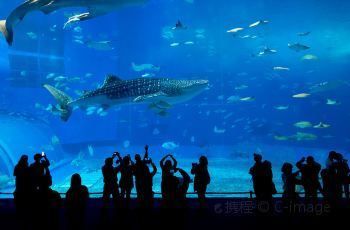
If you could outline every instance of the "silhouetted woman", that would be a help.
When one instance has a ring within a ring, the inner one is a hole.
[[[292,205],[296,202],[298,197],[299,197],[296,191],[296,185],[301,184],[301,181],[297,178],[299,174],[299,171],[293,173],[293,165],[289,163],[284,163],[281,169],[282,173],[283,189],[283,194],[282,196],[284,204],[284,207],[293,207],[290,205]]]
[[[121,193],[121,198],[125,198],[127,203],[128,204],[130,200],[131,191],[134,185],[133,176],[133,172],[134,164],[131,160],[130,156],[128,155],[121,159],[120,167],[120,171],[121,175],[119,185],[120,185]]]
[[[31,190],[30,182],[30,178],[28,160],[28,156],[26,155],[22,155],[19,161],[15,167],[14,170],[14,175],[16,179],[15,183],[16,187],[14,194],[14,199],[16,207],[16,210],[20,218],[26,218],[27,216],[26,211],[28,211],[30,198],[30,188]],[[24,220],[20,222],[25,222],[25,220]]]
[[[203,156],[202,155],[199,159],[199,163],[193,163],[192,165],[191,174],[195,175],[194,182],[194,191],[198,194],[198,198],[201,206],[202,208],[205,204],[205,202],[206,196],[205,196],[208,184],[210,183],[210,175],[208,169],[208,161],[207,157]]]
[[[72,229],[83,229],[84,224],[85,214],[87,204],[89,196],[88,188],[86,186],[82,185],[82,181],[80,175],[78,174],[73,174],[71,178],[71,185],[69,189],[66,194],[66,201],[67,215],[69,223],[69,228]]]

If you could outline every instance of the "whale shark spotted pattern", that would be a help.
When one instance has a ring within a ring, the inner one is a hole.
[[[115,76],[107,76],[103,85],[99,88],[90,92],[86,92],[78,99],[74,100],[63,92],[49,85],[45,84],[44,86],[54,97],[58,102],[60,109],[62,120],[67,121],[72,113],[72,108],[77,107],[84,109],[90,106],[98,106],[106,110],[111,106],[129,103],[147,103],[154,106],[163,111],[171,107],[171,105],[189,100],[203,91],[208,85],[208,80],[182,80],[163,78],[140,78],[129,80],[122,80]]]

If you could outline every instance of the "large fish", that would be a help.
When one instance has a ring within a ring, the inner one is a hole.
[[[22,20],[29,13],[33,11],[41,11],[46,14],[49,14],[59,9],[71,7],[82,7],[87,8],[88,11],[85,13],[73,16],[69,18],[65,26],[71,23],[79,21],[87,20],[103,15],[107,14],[120,8],[124,6],[142,4],[149,0],[27,0],[12,11],[6,20],[0,20],[0,30],[5,37],[10,46],[13,42],[13,28],[15,24]]]
[[[74,107],[85,109],[92,106],[96,106],[102,108],[105,110],[113,106],[128,103],[146,103],[150,105],[155,105],[164,112],[174,104],[186,101],[201,93],[208,85],[208,80],[180,80],[164,78],[141,78],[129,80],[122,80],[115,76],[107,76],[102,87],[86,93],[79,98],[74,100],[63,92],[49,85],[45,84],[44,86],[54,97],[58,102],[61,113],[61,117],[63,121],[67,121],[72,113]]]

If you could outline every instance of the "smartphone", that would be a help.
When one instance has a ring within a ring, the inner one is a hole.
[[[43,158],[45,156],[45,152],[42,152],[41,155]]]

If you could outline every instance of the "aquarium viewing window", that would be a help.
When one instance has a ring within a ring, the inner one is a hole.
[[[51,161],[52,188],[62,193],[68,190],[72,173],[79,173],[90,192],[99,197],[103,189],[103,178],[101,170],[106,158],[118,151],[122,156],[144,154],[144,146],[149,144],[149,155],[159,169],[154,178],[153,189],[160,196],[162,176],[159,161],[167,154],[173,154],[181,168],[190,173],[193,164],[202,156],[207,156],[211,180],[207,191],[210,196],[249,197],[254,190],[249,169],[254,163],[253,154],[258,153],[271,163],[277,193],[284,192],[281,168],[286,161],[294,164],[303,157],[311,155],[324,167],[330,150],[340,153],[347,159],[350,145],[349,128],[349,77],[350,45],[348,2],[332,4],[328,1],[266,1],[189,0],[169,1],[151,0],[105,1],[97,12],[96,0],[77,6],[74,1],[66,0],[68,7],[63,7],[54,0],[49,7],[42,1],[0,1],[0,17],[6,21],[0,21],[1,36],[0,41],[0,192],[9,197],[14,190],[15,182],[13,170],[22,154],[27,154],[32,164],[34,154],[44,152]],[[193,175],[188,192],[194,195]],[[297,186],[297,192],[303,192],[302,186]],[[13,10],[20,6],[23,11]]]

